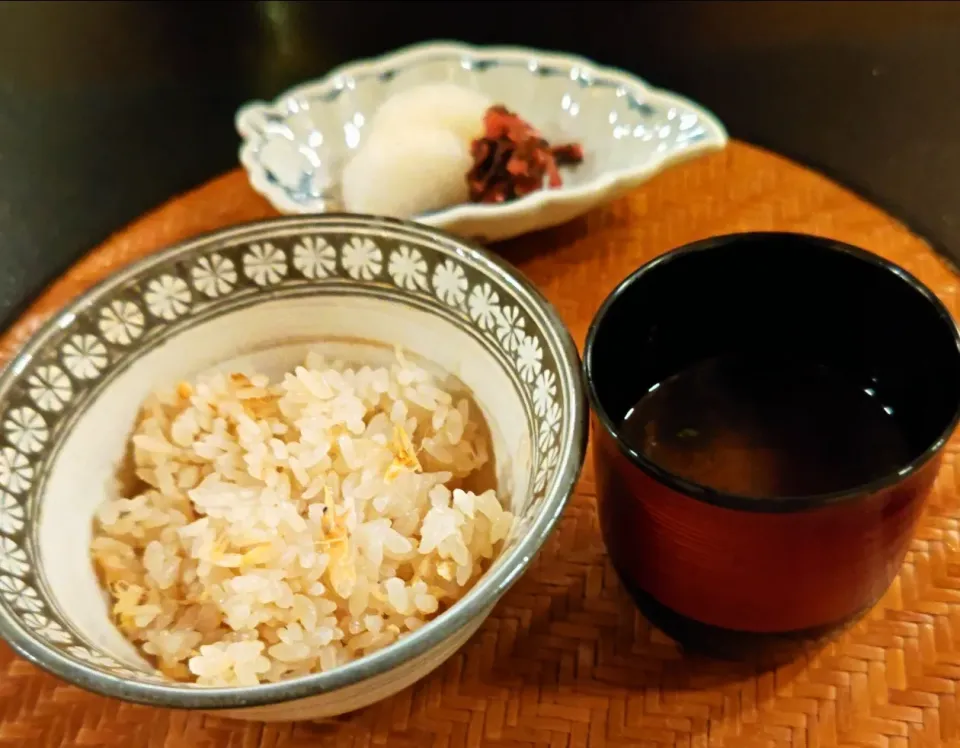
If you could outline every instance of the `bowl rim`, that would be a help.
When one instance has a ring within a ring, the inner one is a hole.
[[[617,169],[606,169],[582,184],[537,191],[512,202],[499,204],[459,204],[411,217],[416,222],[439,228],[456,226],[459,222],[514,218],[540,212],[553,205],[570,206],[617,189],[633,188],[660,172],[687,159],[726,148],[729,138],[726,129],[712,110],[683,95],[651,85],[644,79],[621,68],[601,64],[581,55],[516,45],[477,45],[444,39],[434,39],[405,46],[380,55],[347,62],[316,78],[299,83],[267,101],[257,99],[246,102],[235,112],[234,125],[240,137],[239,160],[252,187],[280,210],[299,214],[305,206],[288,197],[287,191],[267,179],[265,169],[256,157],[262,132],[258,124],[267,113],[290,112],[290,103],[336,87],[339,78],[382,74],[398,66],[416,64],[438,57],[461,58],[469,56],[482,61],[514,62],[566,68],[590,80],[600,80],[630,93],[645,103],[655,99],[665,106],[684,107],[698,115],[708,133],[706,138],[689,146],[654,155],[649,160]]]
[[[20,376],[20,366],[67,317],[84,310],[125,280],[170,259],[241,239],[246,234],[275,229],[278,233],[329,227],[402,230],[412,242],[419,236],[439,245],[510,288],[528,309],[540,315],[531,319],[557,350],[558,383],[567,390],[570,448],[561,454],[551,491],[546,492],[541,505],[517,545],[497,559],[497,565],[486,572],[455,605],[400,641],[330,671],[254,686],[207,687],[185,684],[138,681],[112,674],[67,657],[41,639],[30,635],[0,605],[0,635],[17,654],[52,674],[92,692],[140,704],[170,708],[216,710],[259,707],[326,694],[383,674],[429,651],[493,605],[529,565],[554,528],[577,483],[586,455],[588,401],[583,387],[579,354],[570,332],[546,297],[513,264],[476,244],[432,227],[390,218],[356,214],[330,213],[326,214],[283,216],[252,221],[199,234],[168,246],[120,268],[57,310],[0,370],[0,389]]]
[[[597,337],[612,306],[644,276],[665,264],[689,255],[720,250],[740,244],[788,239],[832,253],[845,255],[892,274],[926,300],[950,330],[956,355],[960,360],[960,329],[947,308],[933,292],[911,273],[883,257],[851,244],[823,236],[794,232],[757,231],[726,234],[705,238],[670,250],[646,262],[617,284],[600,306],[588,329],[582,361],[583,372],[591,409],[599,424],[628,461],[660,484],[681,495],[722,508],[757,513],[794,513],[858,500],[901,483],[917,473],[942,450],[960,422],[960,400],[945,428],[929,446],[902,469],[849,489],[827,493],[789,497],[756,497],[722,491],[685,479],[647,458],[626,442],[616,424],[601,403],[594,375],[594,353]]]

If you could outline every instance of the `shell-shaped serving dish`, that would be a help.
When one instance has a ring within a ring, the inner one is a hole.
[[[417,222],[490,242],[563,223],[630,190],[666,168],[697,155],[723,148],[728,138],[723,127],[711,113],[681,96],[651,87],[637,77],[575,56],[514,47],[475,47],[454,43],[426,43],[337,69],[325,77],[294,88],[271,103],[251,102],[238,111],[235,124],[243,140],[239,156],[253,187],[283,213],[321,213],[342,210],[338,188],[341,169],[363,141],[373,114],[384,101],[399,91],[425,83],[450,82],[476,89],[527,119],[553,143],[576,141],[584,146],[584,163],[563,171],[563,187],[543,190],[505,205],[464,204],[416,217]]]

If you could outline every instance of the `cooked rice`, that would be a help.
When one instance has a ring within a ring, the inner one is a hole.
[[[121,632],[169,677],[205,685],[252,685],[331,669],[397,641],[463,596],[495,555],[514,522],[493,490],[470,491],[489,459],[489,434],[476,407],[467,398],[453,396],[434,376],[400,355],[389,368],[354,368],[313,355],[276,385],[263,375],[217,374],[148,398],[132,438],[131,452],[139,494],[106,501],[97,511],[92,553]]]

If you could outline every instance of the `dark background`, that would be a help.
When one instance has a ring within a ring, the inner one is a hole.
[[[324,73],[337,64],[433,37],[480,43],[512,43],[571,51],[635,72],[656,85],[677,90],[707,105],[724,121],[733,136],[762,145],[819,168],[870,197],[956,258],[960,249],[960,2],[551,2],[434,0],[434,2],[327,1],[323,2],[0,2],[0,326],[5,326],[42,287],[109,234],[166,199],[235,166],[238,140],[233,128],[234,109],[249,98],[273,98],[289,86]]]

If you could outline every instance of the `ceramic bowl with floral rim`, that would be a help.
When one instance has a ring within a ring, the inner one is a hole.
[[[539,549],[561,513],[582,468],[587,433],[578,355],[568,332],[547,301],[512,267],[479,249],[431,229],[384,219],[334,215],[284,218],[239,226],[197,238],[149,257],[113,275],[58,314],[30,340],[0,375],[0,633],[21,655],[70,682],[104,695],[166,707],[219,710],[236,717],[271,720],[315,718],[351,711],[392,694],[433,670],[465,642]],[[169,681],[144,661],[113,625],[89,556],[94,508],[115,489],[115,475],[141,402],[152,390],[211,369],[251,368],[276,376],[300,363],[309,347],[362,361],[384,353],[383,345],[398,346],[457,378],[471,390],[491,429],[498,487],[519,519],[500,556],[462,599],[425,626],[387,648],[325,673],[255,687],[211,688]]]
[[[479,47],[447,42],[430,42],[409,47],[378,58],[352,63],[286,92],[271,103],[254,101],[239,109],[235,123],[242,140],[239,157],[253,187],[283,213],[319,213],[342,209],[339,196],[339,172],[364,140],[373,115],[382,103],[399,91],[427,83],[450,82],[482,92],[493,101],[505,105],[538,128],[551,143],[579,142],[584,148],[584,163],[563,171],[564,185],[558,189],[542,190],[510,203],[459,205],[417,217],[416,221],[464,236],[489,241],[503,239],[566,222],[630,190],[669,167],[701,154],[724,148],[728,139],[724,127],[708,110],[679,95],[652,87],[636,76],[573,55],[512,47]]]

